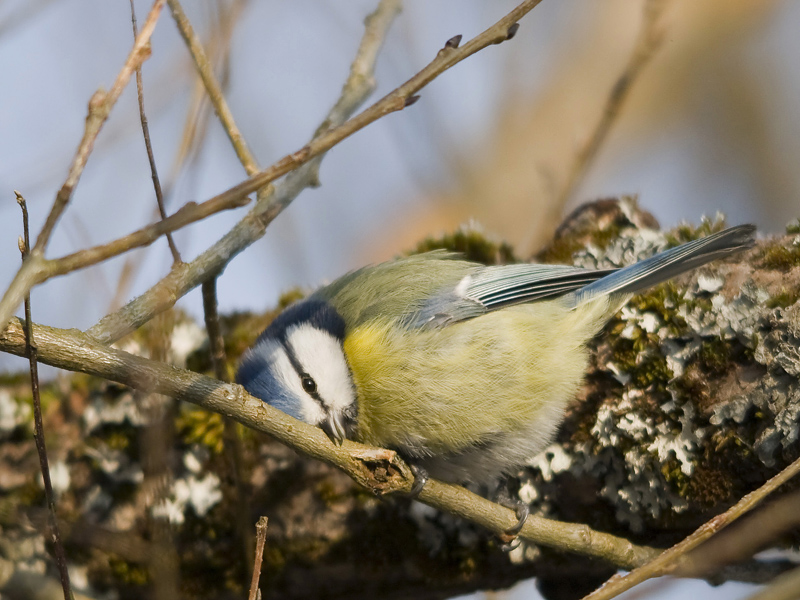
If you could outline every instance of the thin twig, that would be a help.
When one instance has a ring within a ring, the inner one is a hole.
[[[655,559],[623,576],[614,576],[602,587],[585,597],[584,600],[608,600],[650,578],[679,572],[685,560],[690,569],[692,564],[685,555],[715,534],[751,510],[779,487],[800,472],[800,459],[797,459],[778,474],[770,479],[758,489],[748,494],[727,511],[711,519],[682,541],[662,553]]]
[[[93,265],[133,249],[149,245],[165,233],[177,230],[222,211],[238,208],[247,204],[249,201],[247,197],[238,199],[227,198],[225,202],[221,202],[217,199],[212,199],[199,204],[192,202],[187,203],[175,213],[164,220],[154,223],[107,244],[85,249],[63,257],[47,261],[50,266],[51,276],[64,274]]]
[[[48,527],[58,569],[65,600],[71,600],[71,589],[65,554],[55,514],[55,505],[44,433],[39,387],[37,348],[34,341],[30,294],[27,294],[24,299],[25,315],[25,354],[29,359],[32,397],[34,417],[34,438],[37,449],[43,480],[46,501],[48,509]],[[23,236],[20,240],[20,250],[24,261],[30,250],[29,222],[27,208],[25,199],[19,192],[15,191],[17,201],[22,211],[23,221]]]
[[[663,39],[663,31],[659,22],[667,0],[646,0],[642,25],[629,60],[621,75],[617,79],[606,101],[601,115],[590,136],[573,160],[563,186],[554,205],[554,210],[560,211],[568,202],[582,180],[606,139],[611,128],[617,119],[633,85],[644,68],[659,48]]]
[[[190,168],[195,164],[200,155],[199,150],[208,130],[209,104],[202,81],[198,78],[194,87],[184,123],[179,145],[175,154],[163,195],[170,198],[170,191],[181,172]],[[230,44],[236,23],[248,0],[237,0],[230,5],[223,5],[219,18],[212,22],[212,31],[208,44],[208,52],[214,62],[222,65],[222,84],[224,88],[229,78],[230,68]],[[129,294],[130,287],[148,254],[143,252],[127,256],[120,273],[114,296],[109,304],[108,312],[116,311],[123,305]]]
[[[256,600],[260,597],[259,590],[259,582],[264,549],[268,524],[268,518],[265,516],[261,516],[256,525],[256,535],[257,537],[255,558],[248,600]]]
[[[236,497],[236,528],[242,551],[242,565],[248,564],[253,546],[253,538],[250,523],[251,512],[245,482],[247,478],[243,457],[244,453],[238,423],[228,418],[224,418],[224,452],[231,467],[230,472],[233,480]],[[221,381],[230,382],[231,378],[228,368],[224,342],[219,320],[216,288],[217,276],[202,283],[202,292],[205,323],[208,335],[210,353],[216,378]]]
[[[758,511],[739,525],[728,529],[723,533],[715,536],[690,553],[682,562],[679,571],[681,577],[703,577],[709,574],[714,574],[721,566],[739,563],[749,558],[776,540],[785,532],[800,525],[800,490],[778,498]]]
[[[192,202],[188,203],[167,219],[157,222],[109,243],[82,250],[57,259],[46,259],[41,255],[28,257],[28,268],[19,272],[24,274],[25,279],[14,278],[7,294],[12,290],[24,291],[53,277],[66,274],[96,264],[133,249],[149,245],[165,233],[176,230],[221,211],[240,207],[248,202],[247,197],[226,204],[217,198],[198,204]]]
[[[89,103],[89,112],[86,122],[84,133],[66,180],[59,191],[45,223],[38,237],[33,252],[43,253],[56,224],[67,205],[82,173],[100,130],[108,117],[112,109],[137,67],[150,56],[150,40],[165,0],[155,0],[140,33],[134,41],[133,47],[111,88],[107,93],[99,89],[92,97]]]
[[[4,327],[27,293],[37,281],[36,272],[40,270],[45,250],[56,224],[66,208],[88,160],[99,132],[134,71],[150,54],[150,39],[163,6],[164,0],[155,0],[141,31],[134,42],[133,48],[110,90],[106,92],[99,90],[94,93],[89,103],[89,110],[82,138],[65,181],[57,194],[50,212],[33,248],[30,252],[0,301],[0,329]]]
[[[91,336],[106,343],[114,342],[139,327],[155,314],[168,308],[176,301],[207,278],[209,273],[222,270],[233,257],[262,236],[268,224],[305,188],[316,183],[316,159],[321,158],[327,150],[356,131],[387,114],[401,109],[416,99],[415,93],[449,68],[489,45],[503,42],[515,33],[517,21],[535,7],[542,0],[526,0],[488,29],[460,47],[449,44],[442,48],[435,59],[415,76],[360,114],[337,126],[337,120],[352,113],[368,93],[371,76],[364,77],[358,65],[361,61],[358,56],[341,98],[329,114],[324,124],[331,127],[317,135],[303,148],[279,161],[272,166],[222,194],[239,197],[258,189],[270,181],[302,165],[302,169],[294,172],[268,197],[260,198],[251,212],[220,240],[185,268],[174,270],[146,292],[115,313],[109,314],[87,331]],[[383,1],[365,23],[379,33],[388,26],[400,3]],[[365,36],[359,54],[367,47],[380,47],[383,35]]]
[[[240,131],[236,125],[231,112],[224,97],[222,89],[213,72],[213,68],[198,37],[194,31],[178,0],[167,0],[168,4],[180,33],[191,53],[199,74],[202,79],[211,102],[236,152],[248,175],[252,175],[258,172],[259,168]]]
[[[333,445],[322,430],[295,419],[245,392],[243,388],[166,364],[136,356],[102,344],[82,332],[36,325],[34,329],[39,346],[39,361],[58,367],[86,373],[121,383],[146,392],[152,391],[195,404],[233,419],[252,429],[266,433],[295,450],[341,469],[362,486],[379,495],[396,492],[409,493],[414,483],[413,473],[395,452],[346,440],[341,446]],[[644,564],[659,554],[658,550],[636,545],[622,538],[594,530],[585,525],[554,521],[530,515],[520,535],[531,542],[596,557],[628,569]],[[421,502],[471,521],[499,535],[518,522],[514,511],[483,498],[460,486],[447,484],[430,479],[418,497]],[[21,355],[24,351],[24,337],[19,320],[13,319],[0,335],[0,351]]]
[[[141,65],[136,66],[136,79],[138,104],[143,135],[147,154],[159,212],[163,221],[167,218],[163,195],[152,148],[147,117],[145,112],[142,73]],[[171,233],[167,233],[166,237],[173,259],[174,264],[182,263],[180,255]],[[134,38],[138,37],[138,30],[135,12],[134,0],[130,0],[131,18]]]
[[[309,143],[244,181],[219,195],[239,197],[249,194],[305,164],[315,157],[327,151],[351,135],[384,116],[399,111],[413,104],[419,99],[416,93],[450,68],[479,51],[491,45],[499,44],[513,37],[519,27],[517,21],[539,4],[542,0],[526,0],[489,28],[469,41],[463,46],[445,45],[428,65],[410,79],[370,107],[341,125],[313,138]]]

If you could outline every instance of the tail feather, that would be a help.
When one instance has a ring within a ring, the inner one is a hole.
[[[652,257],[616,271],[590,284],[576,290],[566,296],[567,301],[573,308],[598,297],[613,294],[632,294],[667,280],[717,259],[723,258],[748,248],[754,245],[755,225],[741,225],[732,227],[706,237],[686,243],[658,254]]]

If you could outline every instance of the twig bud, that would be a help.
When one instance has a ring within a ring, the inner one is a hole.
[[[511,40],[516,34],[520,27],[519,23],[514,23],[509,27],[507,31],[506,40]]]
[[[454,36],[447,40],[444,46],[444,49],[454,49],[458,47],[462,39],[462,33]]]
[[[417,102],[420,98],[420,96],[418,95],[414,95],[407,97],[404,104],[404,108],[412,105]]]

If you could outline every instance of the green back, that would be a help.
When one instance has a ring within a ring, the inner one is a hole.
[[[351,328],[384,316],[400,317],[418,310],[422,302],[430,296],[444,290],[453,289],[461,279],[476,269],[480,265],[458,259],[457,255],[441,251],[435,251],[359,269],[340,278],[314,293],[330,302],[339,312]]]

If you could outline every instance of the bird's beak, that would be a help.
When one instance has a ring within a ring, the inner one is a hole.
[[[337,445],[341,445],[346,437],[346,432],[342,416],[340,413],[331,411],[328,415],[327,419],[320,424],[321,429],[325,432],[332,442]]]

